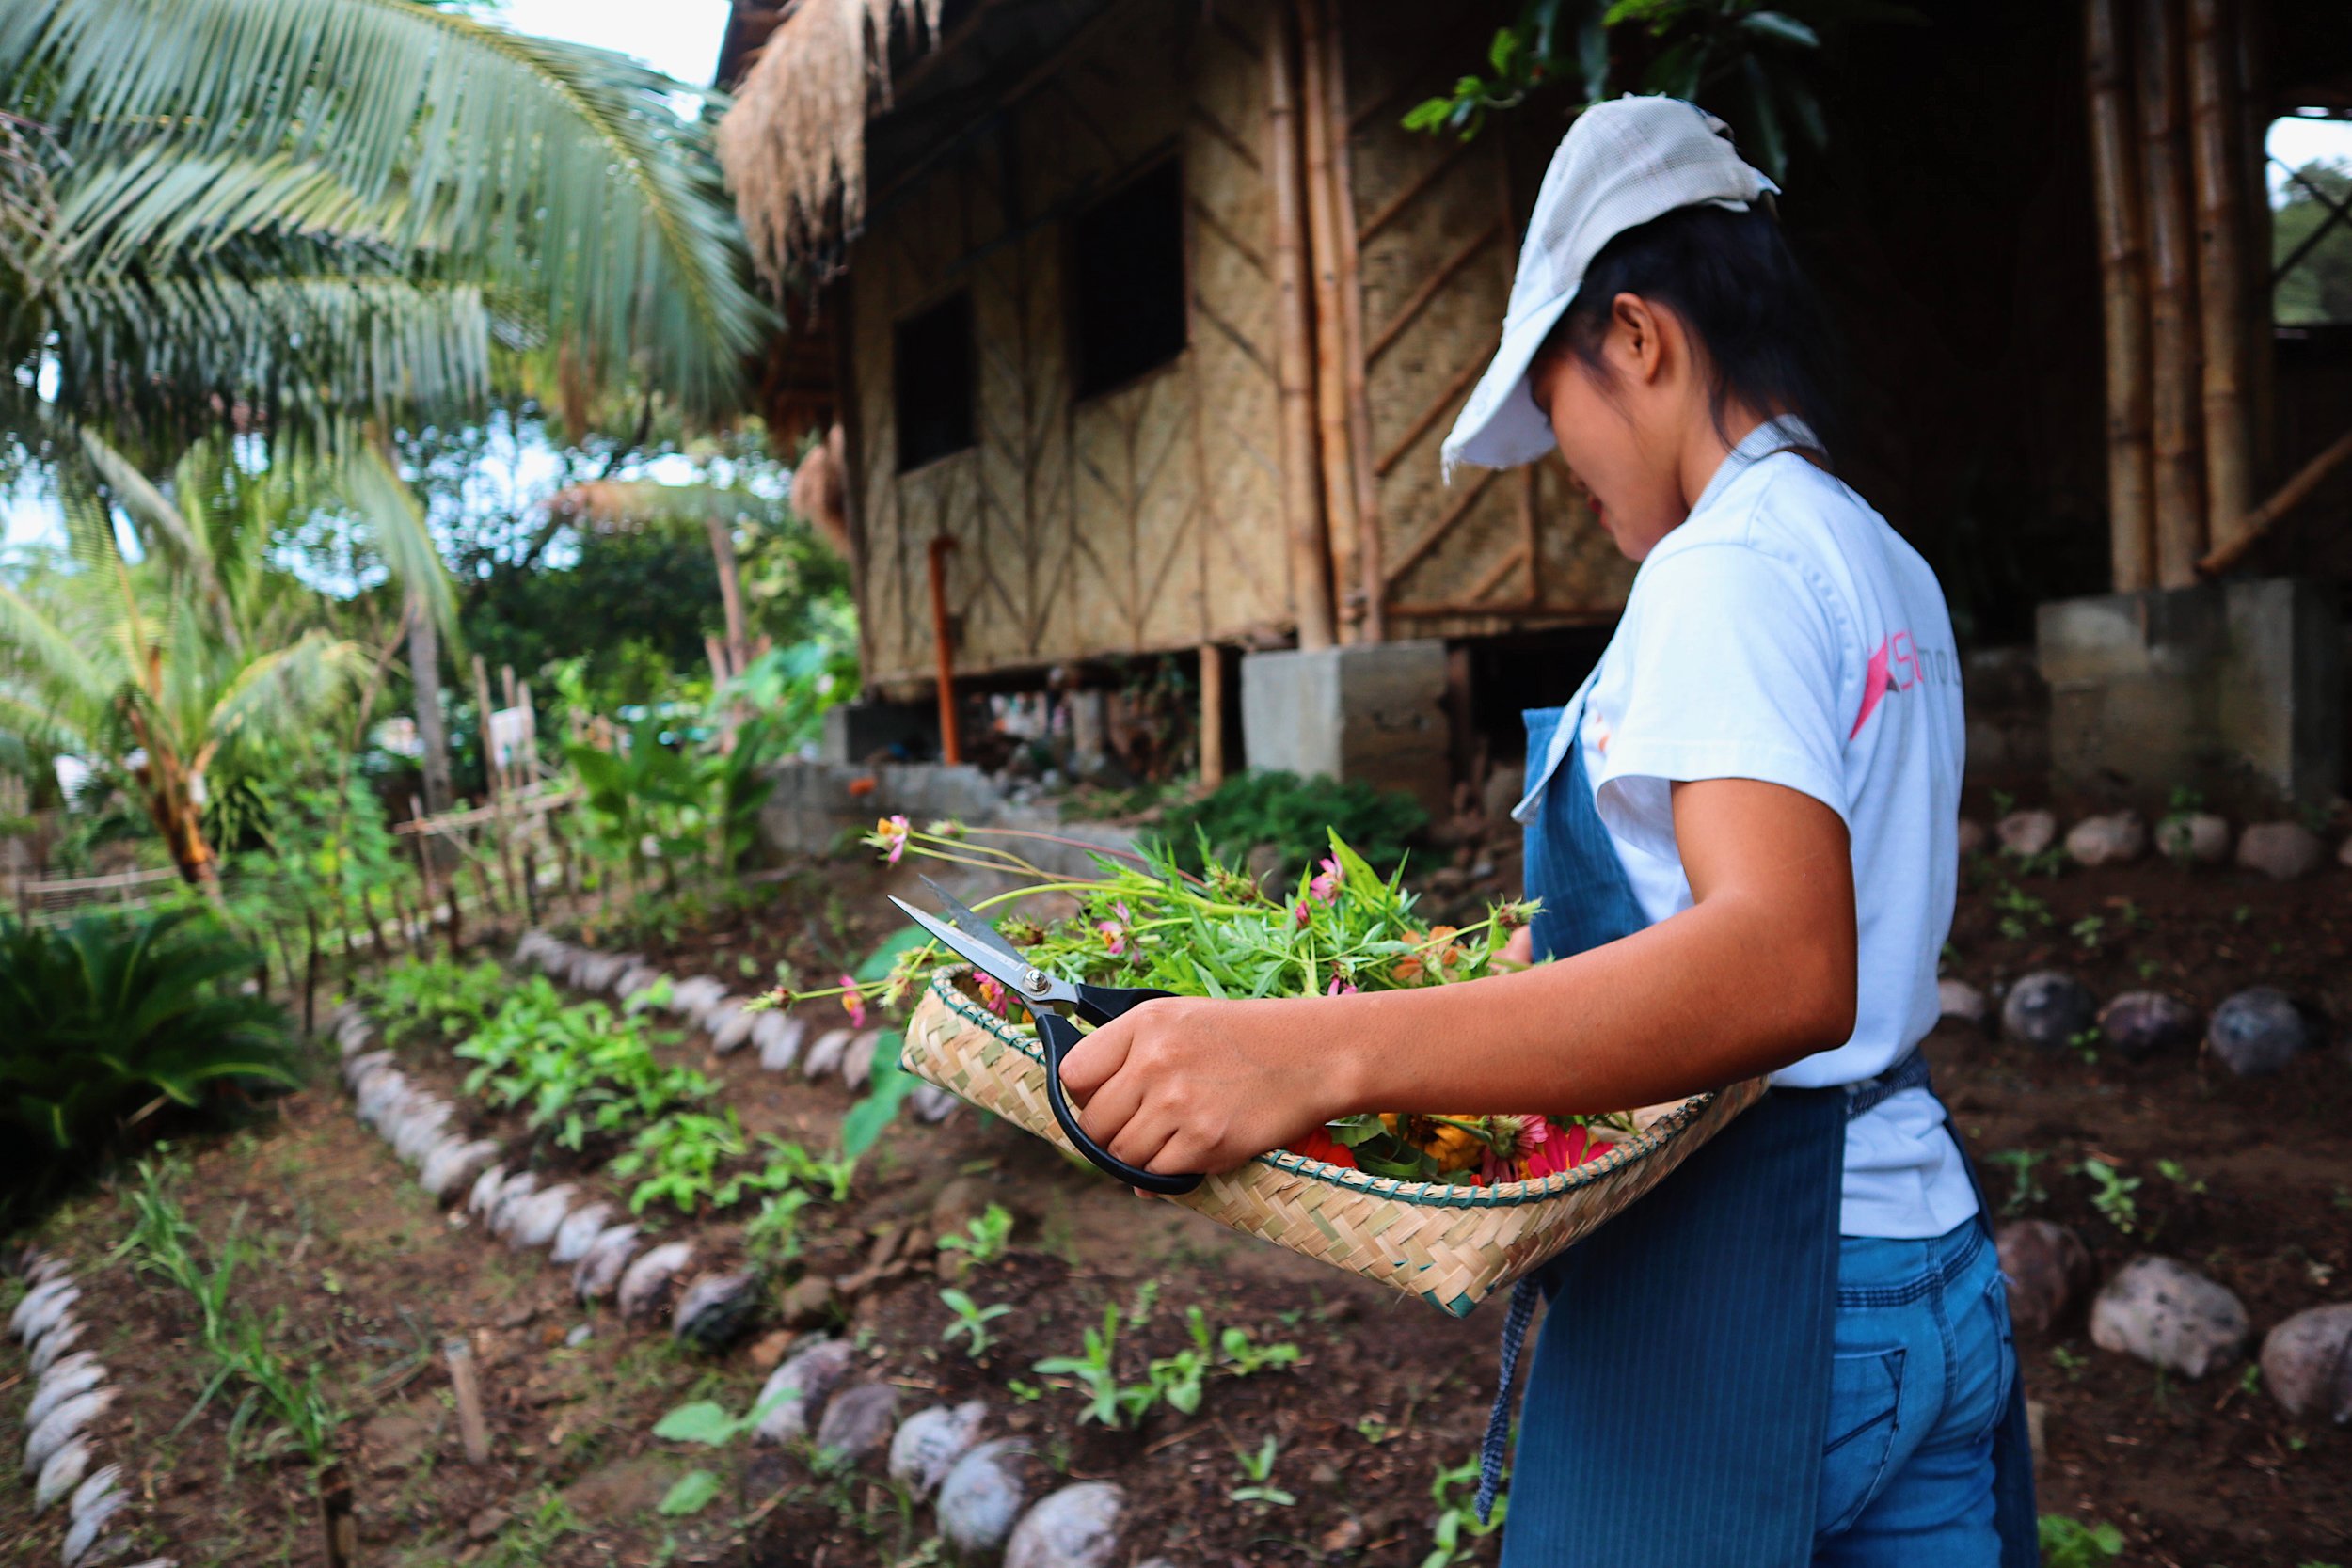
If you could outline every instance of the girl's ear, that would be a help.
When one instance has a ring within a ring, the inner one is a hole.
[[[1619,293],[1613,300],[1609,346],[1622,361],[1621,369],[1640,381],[1648,382],[1658,379],[1665,348],[1659,313],[1642,296],[1629,293]]]

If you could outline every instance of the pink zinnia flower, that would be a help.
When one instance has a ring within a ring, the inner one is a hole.
[[[1126,950],[1125,928],[1117,921],[1105,920],[1097,923],[1096,928],[1104,940],[1107,952],[1113,956],[1121,956]]]
[[[1343,879],[1343,869],[1333,857],[1324,857],[1319,863],[1321,869],[1310,881],[1310,890],[1313,897],[1327,903],[1332,901]]]
[[[982,974],[977,975],[977,987],[983,1006],[997,1016],[1006,1017],[1006,989],[993,976]]]
[[[1311,920],[1311,911],[1307,901],[1302,899],[1295,906],[1293,911],[1296,924],[1301,927],[1309,925]]]
[[[866,1022],[866,1007],[859,983],[850,975],[845,974],[839,976],[840,983],[845,988],[841,1005],[849,1014],[853,1027],[864,1028]]]
[[[875,837],[878,846],[886,848],[886,863],[895,865],[900,859],[906,847],[910,828],[909,819],[902,814],[894,814],[878,821]]]
[[[1336,974],[1330,982],[1326,994],[1334,996],[1341,995],[1358,994],[1360,989],[1352,982],[1344,981]]]

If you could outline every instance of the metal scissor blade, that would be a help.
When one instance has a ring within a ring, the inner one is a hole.
[[[952,924],[966,935],[990,945],[1009,959],[1026,969],[1029,965],[1025,957],[988,921],[958,899],[927,875],[917,874],[938,899]]]
[[[993,977],[1025,1002],[1071,1002],[1075,1000],[1074,989],[1041,974],[1018,956],[1011,957],[919,910],[895,895],[886,896],[930,936],[976,968]]]

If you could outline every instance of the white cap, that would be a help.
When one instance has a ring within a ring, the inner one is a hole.
[[[1779,187],[1738,156],[1723,121],[1683,100],[1659,96],[1629,96],[1589,107],[1577,117],[1554,154],[1538,192],[1511,292],[1499,352],[1471,393],[1441,451],[1446,474],[1460,461],[1498,468],[1537,460],[1556,445],[1552,428],[1531,396],[1526,373],[1534,356],[1574,298],[1594,258],[1616,235],[1682,207],[1706,204],[1744,212],[1756,198]]]

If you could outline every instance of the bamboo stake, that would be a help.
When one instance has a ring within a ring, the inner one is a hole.
[[[480,722],[480,736],[491,809],[489,830],[495,839],[503,879],[507,887],[510,908],[520,906],[516,870],[509,832],[508,781],[497,760],[493,737],[489,686],[485,659],[477,653],[471,661]]]
[[[928,542],[930,607],[935,647],[938,722],[940,727],[942,762],[951,767],[961,762],[954,685],[954,655],[946,582],[946,554],[958,546],[955,538],[943,532]]]
[[[1329,78],[1321,0],[1297,0],[1300,49],[1309,238],[1314,291],[1315,384],[1320,460],[1331,584],[1338,600],[1338,629],[1345,641],[1354,641],[1368,608],[1358,562],[1360,533],[1347,411],[1344,370],[1348,350],[1343,328],[1336,188],[1332,172],[1334,130],[1327,103]]]
[[[1328,648],[1334,641],[1328,579],[1328,551],[1318,476],[1313,354],[1312,350],[1294,51],[1288,17],[1279,8],[1270,13],[1266,35],[1268,155],[1265,166],[1272,201],[1272,241],[1269,254],[1277,290],[1279,433],[1284,515],[1289,535],[1293,607],[1301,649]]]
[[[2308,463],[2261,506],[2247,515],[2233,531],[2230,542],[2216,548],[2198,562],[2198,570],[2207,576],[2217,576],[2230,569],[2338,468],[2352,461],[2352,432],[2347,432]]]
[[[1360,271],[1361,245],[1355,209],[1343,11],[1337,0],[1321,0],[1325,12],[1326,110],[1330,121],[1332,201],[1343,350],[1342,368],[1359,539],[1357,552],[1363,610],[1358,637],[1364,641],[1383,641],[1386,628],[1386,577],[1383,569],[1377,484],[1373,469]]]
[[[1199,649],[1199,680],[1200,694],[1199,724],[1199,783],[1211,789],[1223,783],[1226,776],[1224,743],[1226,696],[1222,653],[1217,643],[1202,643]]]
[[[2188,0],[2187,71],[2194,185],[2198,210],[2198,299],[2202,355],[2201,381],[2205,456],[2206,514],[2214,547],[2227,547],[2252,506],[2254,482],[2250,415],[2247,395],[2248,325],[2245,299],[2242,202],[2249,198],[2236,142],[2236,6],[2233,0]]]
[[[2150,285],[2153,482],[2156,580],[2162,588],[2186,587],[2196,580],[2196,562],[2203,552],[2204,496],[2201,463],[2201,403],[2193,252],[2195,234],[2184,109],[2182,0],[2139,0],[2137,42]]]
[[[444,1341],[444,1354],[459,1418],[462,1444],[469,1463],[479,1467],[489,1459],[489,1438],[472,1349],[463,1338],[452,1337]]]
[[[2106,392],[2111,580],[2116,592],[2137,592],[2154,585],[2154,549],[2151,481],[2148,305],[2137,136],[2133,130],[2121,0],[2087,0],[2085,8],[2090,125],[2100,251],[2106,350]]]
[[[2276,474],[2278,468],[2274,306],[2269,262],[2274,251],[2273,213],[2268,199],[2265,137],[2269,94],[2267,63],[2270,7],[2242,4],[2236,8],[2235,66],[2245,235],[2242,244],[2244,297],[2241,308],[2246,323],[2248,400],[2252,434],[2252,467],[2258,487]]]

